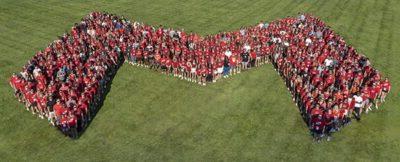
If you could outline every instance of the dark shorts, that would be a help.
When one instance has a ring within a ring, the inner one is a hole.
[[[369,101],[374,104],[375,104],[375,99],[377,98],[369,98]]]
[[[318,130],[314,129],[314,133],[317,135],[319,135],[323,134],[323,130],[321,129]]]
[[[332,129],[333,129],[333,126],[331,125],[327,125],[325,130],[326,134],[330,134]]]

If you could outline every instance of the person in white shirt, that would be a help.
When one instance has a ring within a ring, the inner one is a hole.
[[[262,22],[261,21],[258,25],[259,28],[262,29],[264,28],[264,23]]]
[[[226,50],[224,54],[225,54],[226,57],[227,55],[228,59],[232,54],[232,52],[230,50]]]
[[[331,57],[329,57],[325,59],[324,64],[325,62],[325,67],[329,68],[330,70],[333,66],[333,61]]]
[[[306,46],[307,46],[311,45],[312,41],[310,38],[308,38],[305,40]]]
[[[245,44],[243,48],[244,48],[245,52],[249,52],[251,49],[251,47],[247,44]]]
[[[36,78],[39,74],[41,71],[41,69],[37,67],[35,67],[35,69],[33,71],[33,76]]]
[[[363,105],[363,99],[360,94],[360,92],[358,92],[356,96],[355,94],[353,97],[355,101],[355,107],[354,109],[355,117],[358,121],[361,120],[361,113]]]

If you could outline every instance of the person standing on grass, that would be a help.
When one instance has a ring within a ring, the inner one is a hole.
[[[391,89],[391,85],[388,79],[389,78],[385,78],[385,80],[381,82],[382,90],[381,96],[380,98],[381,102],[385,102],[385,99],[387,95],[390,91]]]
[[[354,116],[359,122],[361,119],[361,114],[364,101],[362,97],[360,92],[357,93],[357,94],[353,96],[355,102],[354,109]]]
[[[223,76],[224,78],[228,78],[229,77],[230,69],[230,65],[227,57],[225,57],[224,61],[223,72]]]
[[[77,138],[78,134],[77,125],[77,119],[76,115],[75,115],[71,112],[69,112],[68,119],[68,123],[69,133],[72,138]]]
[[[319,114],[317,117],[313,118],[311,124],[311,128],[314,134],[313,135],[314,141],[320,142],[322,138],[325,128],[326,123],[325,122],[323,118],[322,114]]]
[[[242,69],[246,70],[248,67],[249,57],[249,53],[246,51],[241,54],[242,60]]]
[[[380,100],[382,92],[382,87],[380,83],[381,82],[374,82],[374,86],[373,87],[376,93],[375,100],[374,98],[375,102],[374,100],[375,106],[375,108],[378,109],[380,104]]]
[[[60,122],[59,126],[64,135],[67,136],[69,135],[69,130],[68,119],[68,115],[65,113],[61,115]]]
[[[332,112],[332,110],[328,110],[328,112],[326,112],[324,117],[325,125],[326,125],[325,128],[324,132],[327,136],[327,141],[330,141],[331,139],[331,135],[334,130],[334,116]]]

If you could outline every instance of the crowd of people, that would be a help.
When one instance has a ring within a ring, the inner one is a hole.
[[[112,15],[95,12],[82,19],[80,23],[73,26],[70,33],[60,36],[59,39],[53,42],[42,51],[37,52],[35,56],[23,67],[22,72],[12,75],[10,82],[15,91],[15,96],[26,105],[26,109],[37,115],[42,119],[46,118],[53,125],[58,127],[64,134],[73,138],[77,138],[80,132],[85,129],[101,105],[109,83],[123,61],[123,56],[121,51],[119,38],[123,35],[115,25],[118,18]]]
[[[209,82],[215,82],[219,79],[235,74],[239,73],[243,70],[253,67],[260,66],[268,61],[269,48],[267,42],[269,38],[265,34],[268,24],[261,23],[257,26],[253,27],[243,27],[238,31],[221,33],[211,36],[207,36],[203,38],[198,35],[191,33],[187,33],[183,31],[178,31],[161,26],[156,28],[135,22],[131,31],[131,37],[127,39],[129,47],[128,47],[125,55],[127,62],[133,65],[143,66],[190,81],[205,85]]]
[[[320,141],[325,135],[329,141],[332,133],[340,130],[340,128],[350,123],[353,115],[356,120],[361,120],[361,112],[367,113],[371,110],[373,105],[377,110],[384,100],[391,88],[390,81],[386,78],[382,80],[380,72],[372,67],[371,63],[367,57],[359,53],[351,46],[347,45],[343,38],[336,34],[319,19],[308,15],[301,15],[298,17],[288,18],[273,22],[269,26],[268,31],[272,37],[271,61],[277,71],[284,79],[288,88],[291,92],[294,100],[300,111],[305,121],[308,125],[315,140]]]
[[[271,61],[277,71],[284,79],[303,117],[317,141],[326,135],[330,140],[330,134],[338,130],[351,121],[352,113],[357,120],[361,120],[361,112],[368,113],[373,105],[377,109],[390,90],[390,84],[387,78],[382,80],[379,72],[371,66],[369,59],[359,53],[352,47],[346,44],[344,40],[330,29],[318,18],[301,13],[298,17],[290,17],[274,21],[269,23],[261,22],[254,26],[244,27],[237,31],[225,32],[210,36],[201,37],[195,34],[162,27],[153,27],[137,22],[132,22],[108,13],[93,12],[72,27],[71,32],[62,36],[42,51],[38,52],[24,67],[21,73],[11,76],[10,84],[15,90],[15,94],[18,99],[26,104],[26,108],[33,113],[37,113],[42,118],[46,117],[51,123],[61,129],[65,134],[75,138],[86,126],[98,109],[107,89],[107,85],[121,64],[124,60],[130,64],[150,68],[160,72],[204,85]]]

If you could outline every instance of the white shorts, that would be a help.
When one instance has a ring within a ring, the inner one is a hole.
[[[191,68],[191,73],[195,73],[196,72],[196,68]]]
[[[49,116],[47,117],[51,118],[54,118],[55,116],[55,115],[54,111],[50,111],[52,112],[49,112]]]

